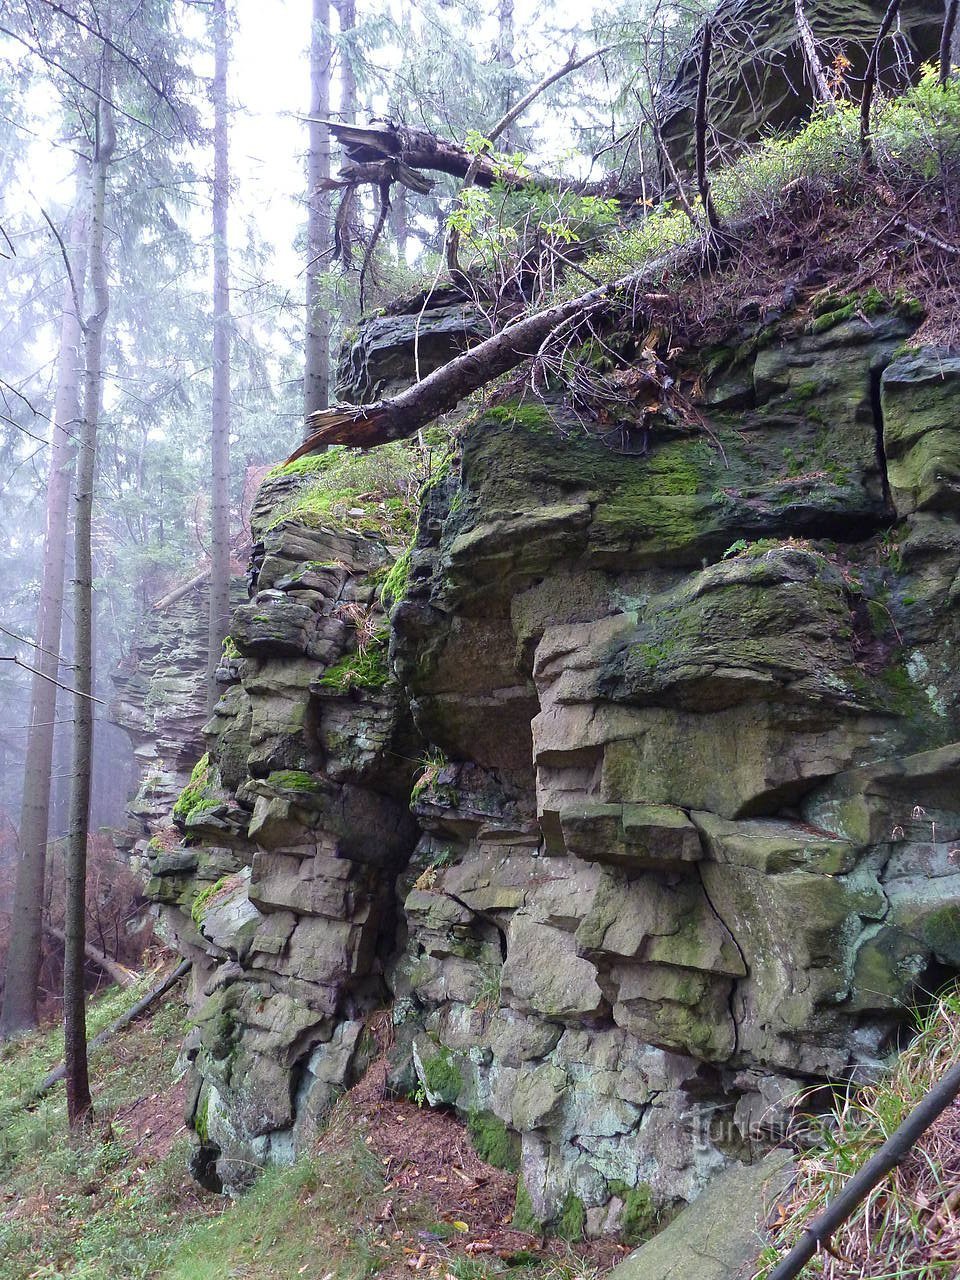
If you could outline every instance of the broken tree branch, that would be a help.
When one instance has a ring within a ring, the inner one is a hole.
[[[137,1002],[119,1018],[98,1034],[89,1042],[88,1050],[92,1051],[100,1047],[115,1034],[122,1030],[144,1013],[182,978],[192,967],[191,960],[183,960],[165,979]],[[65,1077],[66,1071],[65,1065],[61,1065],[47,1075],[30,1096],[28,1105],[32,1105],[38,1101],[57,1083]]]
[[[85,956],[98,967],[115,983],[122,988],[130,987],[137,979],[137,974],[117,961],[113,960],[93,945],[90,941],[86,940],[84,946]],[[65,943],[65,934],[63,930],[47,922],[44,926],[45,931],[62,943]]]
[[[805,62],[816,98],[834,113],[837,109],[835,97],[831,89],[819,57],[813,32],[803,6],[803,0],[795,0],[795,16]]]
[[[574,317],[590,315],[614,305],[619,294],[635,298],[667,269],[702,260],[703,241],[699,239],[686,246],[675,249],[651,261],[642,270],[599,287],[580,296],[521,319],[457,357],[391,399],[356,408],[339,406],[312,414],[307,423],[317,428],[288,459],[287,463],[336,443],[366,448],[409,437],[488,382],[536,355],[553,331]],[[717,266],[732,249],[734,241],[728,232],[715,247],[711,265]]]
[[[860,116],[860,140],[861,162],[864,170],[869,171],[873,168],[872,136],[870,129],[870,119],[873,95],[876,83],[882,43],[888,34],[898,14],[901,0],[890,0],[875,41],[871,50],[864,78]]]
[[[151,605],[153,611],[162,612],[184,597],[201,584],[209,577],[211,566],[207,565],[186,582],[173,589]]]

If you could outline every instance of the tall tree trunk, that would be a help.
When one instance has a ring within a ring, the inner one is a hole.
[[[310,117],[307,168],[308,206],[306,298],[306,341],[304,387],[304,416],[329,405],[330,349],[330,315],[323,299],[323,287],[326,270],[326,255],[331,245],[330,194],[320,186],[331,174],[329,130],[316,121],[330,115],[330,68],[332,53],[329,0],[314,0],[310,50]]]
[[[89,267],[94,309],[86,321],[83,414],[78,464],[75,533],[74,673],[74,753],[65,888],[64,1010],[67,1110],[71,1128],[81,1124],[91,1111],[87,1058],[84,979],[85,959],[85,901],[88,828],[93,756],[93,661],[92,514],[98,427],[102,397],[103,336],[109,304],[104,243],[107,174],[116,143],[110,98],[113,89],[108,44],[103,44],[96,115],[95,145],[92,168]]]
[[[407,214],[407,205],[405,189],[398,185],[392,193],[392,200],[390,216],[390,226],[396,245],[398,260],[401,269],[407,265],[407,248],[409,233]]]
[[[39,671],[33,678],[20,819],[19,858],[0,1027],[0,1039],[34,1027],[37,1021],[37,993],[42,951],[42,923],[57,685],[61,637],[70,489],[75,459],[74,443],[80,419],[80,373],[82,357],[82,323],[78,310],[86,267],[87,217],[87,166],[81,160],[77,170],[77,199],[68,234],[70,270],[64,287],[57,386],[50,446],[46,500],[46,526],[37,630],[38,649],[31,661]]]
[[[498,11],[498,32],[495,53],[495,60],[504,71],[504,79],[498,109],[498,118],[506,115],[510,110],[514,94],[515,45],[514,0],[499,0]],[[517,137],[515,126],[509,125],[503,136],[504,149],[509,151],[515,148]]]
[[[340,71],[340,93],[339,118],[349,124],[356,120],[357,108],[357,83],[351,53],[347,53],[351,42],[342,38],[355,30],[356,12],[355,0],[333,0],[338,16],[341,44]]]
[[[229,164],[227,110],[227,79],[229,52],[227,0],[213,0],[213,29],[215,65],[212,92],[214,112],[213,252],[213,407],[211,441],[211,560],[207,668],[207,708],[211,713],[219,695],[215,675],[230,622],[230,542],[229,531],[230,311],[228,241]]]

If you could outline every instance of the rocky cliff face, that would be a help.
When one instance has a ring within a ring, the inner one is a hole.
[[[606,1231],[652,1207],[694,1198],[717,1169],[749,1158],[783,1127],[793,1097],[812,1082],[871,1070],[890,1051],[909,1004],[960,965],[960,684],[956,661],[960,572],[960,359],[906,346],[917,323],[908,313],[840,306],[808,324],[785,322],[697,358],[703,431],[662,423],[645,457],[609,452],[559,406],[502,404],[465,430],[461,461],[425,493],[405,591],[386,621],[377,590],[398,550],[377,537],[275,514],[302,476],[269,479],[259,495],[255,595],[234,617],[230,684],[206,735],[212,753],[178,808],[189,847],[154,857],[155,897],[196,968],[191,1120],[198,1137],[197,1171],[233,1187],[307,1143],[334,1097],[369,1060],[368,1012],[392,1006],[392,1084],[463,1112],[481,1143],[520,1155],[519,1219]]]

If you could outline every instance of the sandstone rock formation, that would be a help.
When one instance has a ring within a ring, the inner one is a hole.
[[[791,131],[807,119],[817,99],[798,30],[794,0],[722,0],[714,12],[714,53],[711,72],[710,122],[716,148],[721,151],[735,141],[738,146],[748,145],[776,131]],[[848,93],[857,101],[866,63],[887,8],[885,0],[804,0],[804,8],[823,68],[841,97]],[[879,66],[879,84],[892,90],[916,75],[921,63],[937,58],[944,14],[941,0],[917,0],[902,7],[897,23],[883,48]],[[694,104],[699,71],[700,37],[694,38],[671,85],[662,94],[661,113],[664,138],[679,161],[692,166]],[[834,65],[838,54],[845,60]]]
[[[909,1004],[960,967],[960,640],[957,424],[960,360],[909,345],[916,309],[838,306],[808,325],[792,319],[699,356],[706,431],[663,422],[643,458],[607,451],[561,406],[501,404],[464,432],[462,461],[424,495],[407,587],[384,632],[377,587],[398,550],[372,536],[269,515],[299,476],[268,479],[258,501],[254,598],[238,610],[231,633],[241,657],[206,735],[211,754],[179,812],[188,847],[153,858],[154,893],[166,922],[196,964],[191,1107],[199,1174],[239,1187],[266,1161],[290,1159],[370,1056],[366,1014],[389,1003],[394,1029],[390,1082],[511,1138],[520,1158],[519,1221],[579,1220],[595,1234],[698,1194],[716,1172],[761,1153],[784,1128],[793,1098],[812,1082],[873,1071],[891,1050]],[[360,615],[374,638],[358,651]]]

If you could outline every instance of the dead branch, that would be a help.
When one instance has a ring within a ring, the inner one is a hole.
[[[860,116],[860,141],[861,161],[864,169],[868,171],[873,168],[872,138],[870,128],[870,118],[873,95],[877,78],[881,47],[899,12],[901,0],[890,0],[875,41],[871,50],[864,78]]]
[[[837,109],[835,97],[831,89],[820,61],[813,32],[803,6],[803,0],[795,0],[795,16],[805,62],[815,95],[820,102],[828,106],[831,111],[835,113]]]
[[[114,983],[123,988],[131,986],[137,979],[138,975],[118,962],[113,960],[87,940],[84,946],[84,950],[87,958],[100,968]],[[45,931],[62,943],[65,943],[65,934],[61,929],[47,922],[44,926]]]
[[[358,408],[335,407],[312,414],[307,423],[317,428],[289,458],[288,463],[334,443],[367,448],[414,435],[422,427],[453,408],[468,395],[537,354],[546,337],[570,318],[601,312],[616,305],[621,295],[635,295],[669,268],[674,270],[702,259],[702,240],[655,258],[640,271],[519,320],[455,358],[394,398]],[[734,240],[727,234],[718,243],[710,265],[715,268],[728,256]]]
[[[100,1047],[112,1037],[142,1015],[168,991],[192,968],[191,960],[183,960],[164,980],[138,1001],[118,1019],[89,1041],[88,1050],[93,1051]],[[66,1067],[62,1064],[46,1076],[33,1092],[26,1105],[31,1106],[41,1099],[53,1086],[65,1077]]]
[[[153,611],[162,612],[184,597],[201,584],[209,577],[211,566],[207,565],[185,583],[175,588],[155,602],[151,607]]]
[[[712,35],[712,22],[708,20],[703,23],[702,40],[695,119],[696,169],[699,192],[709,227],[714,231],[720,230],[720,222],[712,197],[707,169],[706,154],[707,110],[707,95],[711,57]]]
[[[960,247],[945,241],[933,233],[922,228],[904,218],[899,218],[900,223],[913,235],[924,242],[930,244],[940,250],[952,255],[960,255]]]
[[[0,662],[11,662],[15,665],[37,676],[60,689],[71,694],[82,697],[103,706],[108,705],[105,701],[90,694],[64,684],[24,661],[15,655],[0,655]]]

